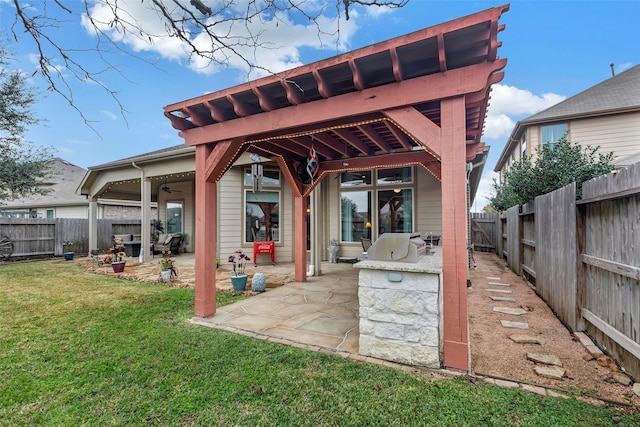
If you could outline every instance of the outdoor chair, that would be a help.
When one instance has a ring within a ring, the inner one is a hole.
[[[175,255],[179,254],[179,247],[182,240],[182,234],[171,234],[165,236],[163,240],[153,243],[151,248],[153,257],[157,253],[163,253],[168,252]]]

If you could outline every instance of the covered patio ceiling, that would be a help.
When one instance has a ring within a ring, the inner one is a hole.
[[[464,95],[465,113],[466,161],[481,165],[488,151],[481,140],[491,84],[501,81],[506,60],[497,59],[497,33],[505,27],[497,23],[502,13],[509,9],[505,5],[366,47],[338,56],[199,97],[166,106],[165,113],[188,145],[233,141],[229,146],[234,151],[225,162],[226,168],[218,171],[216,181],[240,154],[250,147],[250,151],[283,163],[295,175],[299,163],[305,164],[310,148],[315,148],[321,175],[331,172],[369,168],[385,164],[422,164],[437,178],[441,179],[440,154],[437,145],[429,145],[430,134],[439,134],[442,99]],[[299,184],[300,194],[308,194],[312,188]],[[471,189],[474,194],[480,176],[477,172]],[[416,128],[408,129],[407,123],[416,123]]]

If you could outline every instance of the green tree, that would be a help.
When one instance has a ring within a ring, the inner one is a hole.
[[[513,206],[523,204],[533,200],[537,196],[548,193],[574,182],[578,185],[576,190],[577,198],[581,199],[582,183],[588,180],[614,170],[613,162],[613,153],[602,154],[598,153],[599,147],[588,146],[584,147],[570,141],[564,136],[555,144],[544,144],[536,150],[535,162],[525,159],[513,163],[509,170],[504,173],[504,182],[501,186],[495,179],[493,186],[496,195],[490,199],[490,203],[497,211],[503,211]]]
[[[35,94],[27,85],[25,76],[19,71],[10,69],[11,57],[4,46],[0,43],[0,201],[36,194],[44,194],[47,190],[40,186],[48,175],[49,165],[51,158],[50,149],[33,147],[23,136],[28,126],[38,122],[31,108],[35,101]]]

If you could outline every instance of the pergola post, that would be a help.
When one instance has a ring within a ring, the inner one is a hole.
[[[195,248],[195,317],[206,317],[214,315],[216,311],[216,266],[217,216],[217,184],[208,180],[206,162],[212,150],[209,144],[204,144],[196,147],[196,178],[195,185],[196,201]]]
[[[306,247],[307,233],[306,221],[307,197],[303,195],[296,195],[294,198],[294,258],[295,265],[294,270],[294,277],[297,282],[303,282],[307,280],[306,271],[307,251]]]
[[[441,101],[441,118],[442,216],[443,259],[443,307],[444,363],[446,367],[467,371],[469,367],[469,352],[467,308],[467,249],[466,244],[467,220],[465,156],[466,134],[465,102],[464,97],[458,97]]]

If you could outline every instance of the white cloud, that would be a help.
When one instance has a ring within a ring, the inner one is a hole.
[[[110,120],[115,121],[113,120],[117,120],[117,116],[113,112],[106,110],[101,110],[101,113],[105,116]]]
[[[633,62],[625,62],[627,63],[619,64],[617,67],[617,72],[619,73],[625,71],[630,68],[634,66]]]
[[[124,43],[137,52],[145,51],[155,53],[166,59],[184,64],[198,72],[210,75],[222,69],[221,63],[248,73],[248,78],[257,78],[272,72],[278,72],[301,65],[300,50],[307,48],[318,49],[333,46],[339,51],[346,50],[357,28],[355,21],[356,14],[348,21],[340,20],[339,25],[336,17],[320,16],[315,23],[281,14],[270,15],[264,14],[255,17],[249,21],[242,20],[236,21],[226,20],[220,15],[214,15],[207,18],[208,23],[216,22],[215,27],[216,33],[224,36],[226,42],[235,44],[230,48],[222,48],[212,53],[215,59],[213,63],[199,56],[188,56],[189,49],[184,42],[167,35],[165,20],[153,7],[153,3],[136,0],[118,0],[117,5],[120,26],[109,26],[114,19],[113,9],[116,3],[112,0],[96,3],[90,10],[90,16],[101,31],[117,42]],[[192,34],[189,42],[202,51],[211,51],[211,40],[208,35],[201,32]],[[228,7],[236,7],[239,15],[249,6],[241,1],[226,7],[225,17],[237,12]],[[95,30],[87,16],[83,16],[82,24],[88,33],[94,34]],[[261,69],[249,71],[249,66],[242,58],[248,59],[251,63],[260,65]],[[323,6],[319,3],[309,2],[304,7],[317,10]],[[250,47],[252,36],[259,44],[259,48]],[[178,8],[168,11],[176,18],[180,12]],[[135,22],[136,26],[145,28],[143,34],[128,22]],[[127,28],[123,33],[122,27]]]
[[[497,180],[499,175],[493,171],[486,171],[481,178],[478,187],[474,201],[471,207],[471,211],[476,212],[482,211],[482,208],[489,204],[489,199],[494,195],[493,186],[493,180],[496,179]]]
[[[506,85],[496,84],[492,86],[490,104],[487,113],[485,124],[484,136],[489,139],[496,139],[508,137],[518,119],[525,115],[530,115],[550,107],[565,99],[566,96],[550,93],[544,93],[540,96],[535,95],[529,91]]]

